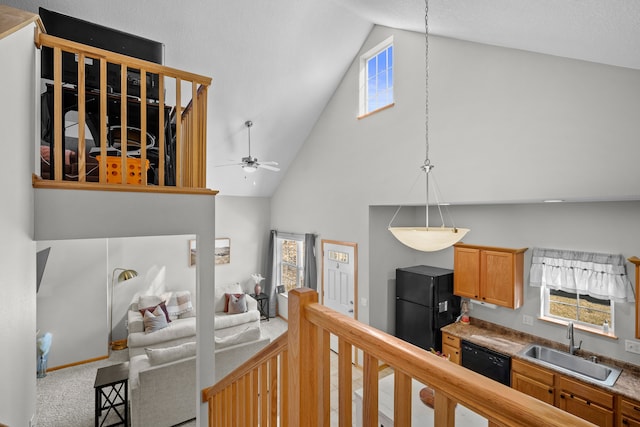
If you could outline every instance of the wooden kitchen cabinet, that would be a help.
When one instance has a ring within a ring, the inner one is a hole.
[[[536,398],[549,404],[554,406],[555,398],[554,373],[545,369],[517,359],[512,359],[511,386],[515,389]]]
[[[450,356],[450,361],[455,363],[460,364],[461,349],[460,338],[444,332],[442,334],[442,353]]]
[[[456,243],[454,247],[454,294],[462,297],[469,298],[514,309],[520,307],[523,303],[523,287],[524,253],[528,248],[516,249],[491,247]]]
[[[564,410],[599,426],[606,427],[610,427],[614,426],[614,418],[613,405],[614,395],[603,390],[569,378],[564,376],[558,375],[556,379],[556,406]]]
[[[619,397],[618,405],[618,418],[617,427],[640,427],[640,402],[635,401],[624,397]]]

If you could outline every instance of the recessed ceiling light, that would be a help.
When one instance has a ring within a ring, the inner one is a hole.
[[[561,203],[565,201],[566,200],[560,199],[549,199],[542,201],[545,203]]]

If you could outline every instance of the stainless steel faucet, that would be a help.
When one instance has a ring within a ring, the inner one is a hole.
[[[567,339],[569,339],[569,354],[574,355],[577,350],[580,350],[582,342],[582,339],[577,347],[575,347],[574,342],[574,326],[573,322],[569,322],[568,324],[567,333]]]

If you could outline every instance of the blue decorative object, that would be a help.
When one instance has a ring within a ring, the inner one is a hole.
[[[42,378],[46,376],[46,372],[48,359],[48,354],[51,346],[52,340],[52,334],[47,332],[41,337],[37,339],[38,354],[37,369],[37,378]]]

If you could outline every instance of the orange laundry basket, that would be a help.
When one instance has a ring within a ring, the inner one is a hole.
[[[126,184],[142,184],[142,174],[143,172],[141,159],[135,158],[126,158]],[[121,157],[113,156],[107,156],[106,159],[107,183],[113,183],[118,184],[122,183]],[[145,160],[144,174],[149,168],[149,161]],[[95,158],[100,162],[101,155]]]

